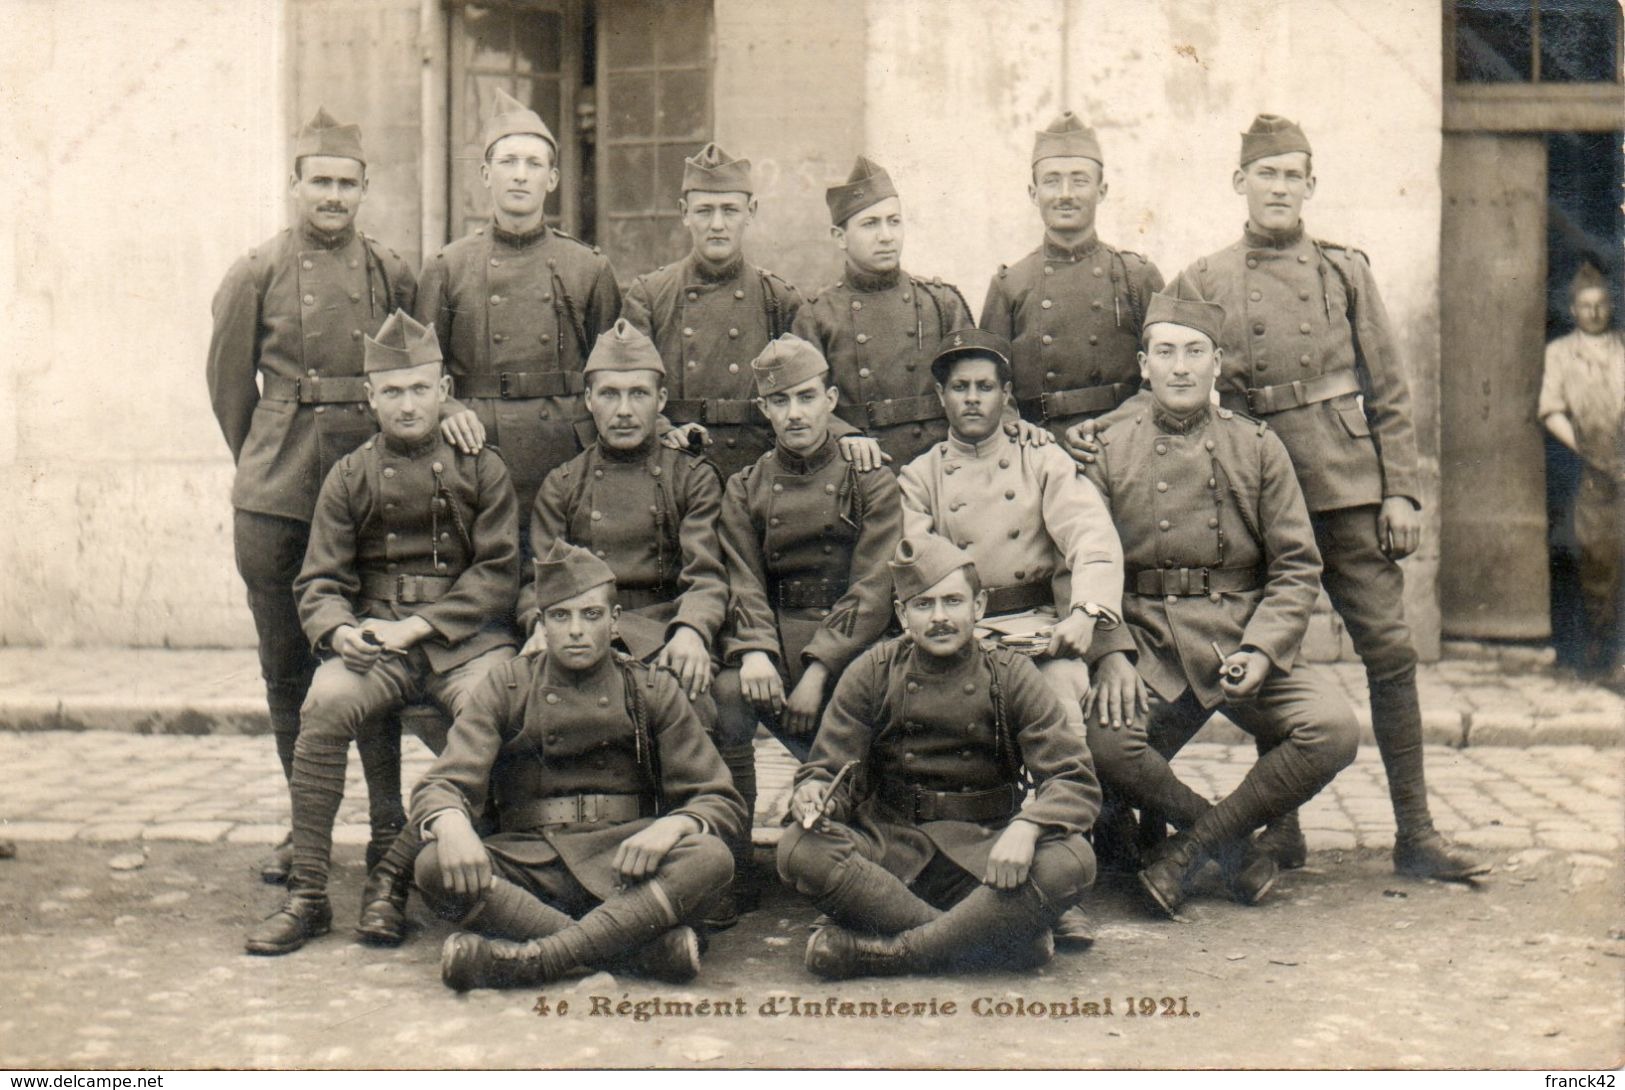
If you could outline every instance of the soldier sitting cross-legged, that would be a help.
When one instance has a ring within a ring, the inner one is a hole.
[[[521,655],[494,671],[458,714],[444,752],[413,793],[411,816],[429,842],[417,859],[417,883],[434,911],[469,930],[450,935],[442,950],[442,979],[454,989],[532,985],[554,980],[577,967],[604,967],[682,983],[699,972],[699,941],[691,926],[728,887],[733,861],[724,839],[738,835],[746,820],[743,806],[691,705],[670,673],[610,649],[620,612],[612,569],[588,551],[558,541],[537,565],[534,589],[547,651]],[[481,842],[471,823],[493,796],[501,831]]]
[[[891,566],[903,636],[882,642],[860,655],[840,678],[808,760],[797,773],[789,826],[776,851],[780,875],[838,922],[814,933],[805,952],[808,970],[829,979],[1002,965],[1029,968],[1046,962],[1055,951],[1050,928],[1092,883],[1096,865],[1085,835],[1098,811],[1100,795],[1088,751],[1029,658],[974,638],[987,599],[970,557],[943,537],[903,537]]]

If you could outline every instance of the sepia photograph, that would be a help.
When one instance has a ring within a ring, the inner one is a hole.
[[[156,1086],[187,1073],[340,1072],[382,1086],[411,1071],[1288,1071],[1529,1072],[1530,1085],[1609,1085],[1625,1061],[1625,8],[1605,0],[0,0],[0,324],[0,1065],[15,1086]]]

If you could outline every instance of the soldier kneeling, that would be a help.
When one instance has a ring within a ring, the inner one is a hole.
[[[777,848],[779,875],[839,923],[814,932],[806,952],[807,969],[827,979],[991,966],[1034,968],[1053,956],[1052,925],[1092,884],[1096,864],[1085,837],[1100,806],[1100,792],[1084,742],[1067,724],[1062,706],[1027,657],[974,638],[987,599],[970,557],[942,537],[904,537],[891,564],[904,636],[881,642],[856,659],[839,680],[808,761],[798,771],[790,826]],[[831,788],[849,763],[862,769]]]
[[[456,718],[445,751],[413,793],[411,816],[429,842],[416,862],[416,883],[435,912],[471,930],[450,935],[442,950],[442,979],[452,989],[524,986],[550,982],[577,968],[612,968],[675,982],[691,980],[699,971],[699,943],[692,927],[728,887],[734,865],[725,839],[738,835],[746,819],[742,803],[692,707],[670,673],[609,650],[619,610],[610,567],[586,550],[557,542],[548,557],[536,562],[536,593],[548,650],[522,655],[495,671]],[[495,800],[501,831],[481,842],[470,820],[485,804],[488,783]]]

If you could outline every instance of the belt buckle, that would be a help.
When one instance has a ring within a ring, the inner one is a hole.
[[[1290,384],[1292,389],[1296,405],[1301,406],[1306,404],[1304,396],[1304,384],[1302,380],[1293,380]]]
[[[395,575],[394,601],[398,604],[411,604],[407,596],[406,583],[407,575],[403,573]]]
[[[1259,403],[1265,399],[1254,395],[1261,395],[1267,392],[1265,388],[1247,388],[1244,393],[1250,412],[1255,415],[1261,415],[1269,411]]]
[[[1051,417],[1050,402],[1051,393],[1047,391],[1040,393],[1038,399],[1039,405],[1040,423],[1048,423]]]
[[[512,373],[504,371],[499,373],[498,377],[499,381],[499,399],[510,399],[510,390],[509,381]]]
[[[711,399],[700,398],[698,407],[697,422],[703,425],[709,424],[709,411]]]
[[[588,797],[579,795],[573,797],[572,801],[574,806],[576,823],[587,823],[595,819],[595,815],[589,815]]]

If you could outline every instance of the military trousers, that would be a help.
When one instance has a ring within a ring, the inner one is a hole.
[[[304,634],[292,586],[302,567],[310,533],[310,524],[299,520],[236,509],[234,513],[233,532],[236,565],[247,589],[247,600],[256,630],[260,669],[266,686],[268,709],[278,752],[286,778],[291,779],[295,740],[300,729],[300,710],[318,663]]]
[[[1579,574],[1593,668],[1608,669],[1625,659],[1625,603],[1622,599],[1622,573],[1625,569],[1625,486],[1615,479],[1588,466],[1583,471],[1574,514],[1576,536],[1580,549]]]
[[[407,704],[429,698],[455,719],[470,695],[492,670],[515,656],[515,648],[499,646],[443,673],[432,670],[421,647],[401,656],[382,656],[364,674],[350,670],[339,656],[325,660],[317,670],[301,711],[302,727],[295,750],[294,772],[291,787],[294,856],[289,888],[313,894],[325,890],[330,859],[332,829],[343,794],[349,742],[373,737],[386,728],[391,714]],[[445,737],[424,739],[436,753],[444,750]]]
[[[1087,739],[1101,781],[1137,807],[1155,809],[1183,830],[1192,828],[1212,810],[1218,810],[1219,833],[1226,839],[1245,836],[1269,820],[1296,809],[1326,786],[1355,757],[1360,731],[1352,710],[1326,679],[1310,667],[1288,674],[1272,673],[1252,699],[1222,705],[1227,718],[1256,738],[1263,755],[1239,787],[1215,807],[1179,779],[1168,763],[1218,709],[1203,707],[1191,689],[1172,702],[1153,696],[1149,723],[1135,728],[1108,728],[1091,719]]]
[[[760,709],[742,694],[739,668],[729,667],[716,673],[710,692],[715,699],[717,714],[714,741],[722,752],[751,746],[758,724],[766,727],[799,762],[806,760],[811,748],[815,732],[802,736],[790,734],[783,726],[782,717],[770,709]],[[826,693],[820,709],[828,698]]]

